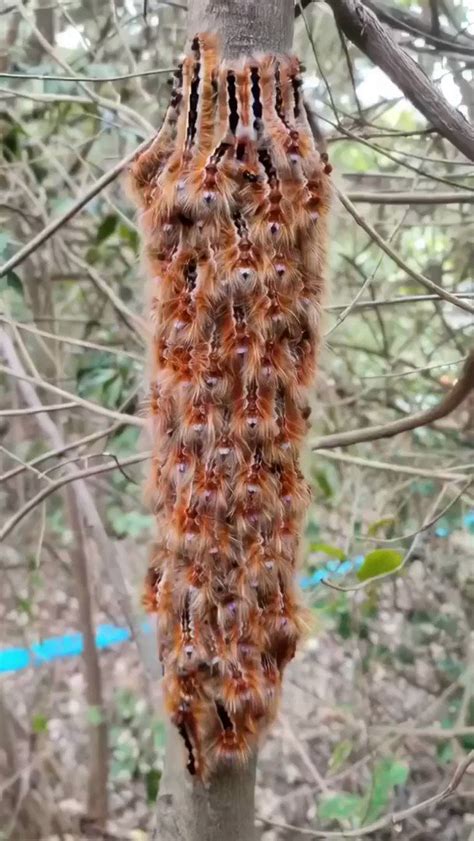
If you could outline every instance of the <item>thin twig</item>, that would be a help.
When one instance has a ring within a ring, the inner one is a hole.
[[[0,373],[28,382],[38,387],[67,398],[74,397],[76,404],[81,406],[96,414],[122,421],[122,423],[143,428],[146,424],[145,419],[123,413],[104,407],[78,396],[75,396],[69,392],[57,386],[24,374],[19,374],[6,366],[0,365]]]
[[[417,737],[438,740],[447,740],[451,738],[455,738],[470,737],[474,735],[474,726],[465,726],[445,728],[439,726],[417,727],[393,724],[395,725],[375,725],[370,729],[382,733],[395,733],[400,736],[409,737]]]
[[[120,101],[102,97],[96,93],[83,82],[77,83],[84,91],[91,101],[101,107],[114,110],[121,113],[126,118],[128,123],[135,127],[140,123],[147,133],[154,130],[152,125],[139,113]],[[30,17],[23,4],[19,2],[17,8],[18,12],[29,25],[37,40],[42,47],[62,69],[73,76],[74,73],[71,67],[56,51],[52,45],[43,34],[39,28]]]
[[[323,450],[317,453],[321,457],[347,464],[354,464],[365,468],[391,472],[442,481],[468,481],[471,477],[465,473],[461,473],[437,470],[432,470],[404,465],[365,459],[358,457]]]
[[[429,523],[434,516],[445,494],[447,486],[444,484],[425,517],[421,528],[415,533],[414,537],[399,566],[392,570],[375,575],[357,584],[344,587],[335,584],[327,579],[323,579],[322,583],[329,588],[337,590],[341,592],[353,592],[364,589],[374,583],[400,573],[408,563],[413,556],[419,545],[422,533],[425,526],[427,527]]]
[[[372,309],[384,306],[392,306],[429,301],[442,301],[439,295],[430,294],[424,295],[412,295],[402,296],[390,299],[378,299],[356,302],[352,308],[353,310]],[[325,305],[325,311],[330,312],[338,312],[347,309],[351,304]],[[474,293],[455,293],[457,298],[461,298],[470,299],[474,298]]]
[[[267,825],[295,832],[308,837],[325,839],[356,838],[362,835],[370,835],[386,827],[397,827],[408,818],[441,802],[454,793],[468,769],[474,762],[474,751],[471,751],[457,767],[450,781],[440,792],[425,800],[406,809],[394,812],[381,818],[368,826],[352,830],[320,831],[298,827],[294,825],[276,822],[260,817],[256,817],[259,821]]]
[[[151,143],[150,137],[127,155],[111,169],[94,182],[62,215],[52,221],[30,241],[0,267],[0,277],[4,276],[8,271],[12,270],[32,254],[78,213],[89,201],[97,195],[120,174],[127,165],[142,151]]]
[[[32,470],[40,476],[46,475],[37,470],[35,465],[39,464],[52,458],[58,457],[69,451],[83,446],[114,434],[120,427],[122,423],[118,422],[103,430],[84,436],[81,438],[63,445],[62,447],[50,450],[36,457],[29,462],[25,462],[21,461],[21,466],[12,469],[0,476],[0,484],[12,478],[26,470]],[[10,457],[19,460],[17,456],[11,453],[8,453]]]
[[[348,198],[353,202],[373,204],[392,205],[407,204],[411,205],[452,204],[474,203],[474,193],[470,192],[421,192],[417,193],[411,192],[370,192],[354,191],[347,194]],[[360,177],[360,173],[356,173],[357,177]],[[389,176],[393,177],[392,171]]]
[[[355,540],[370,542],[382,545],[388,545],[413,538],[418,534],[427,530],[439,521],[463,496],[470,486],[474,481],[474,475],[471,479],[467,480],[458,492],[440,512],[431,518],[428,522],[424,522],[419,528],[412,532],[387,539],[372,537],[366,534],[359,534],[355,535]]]
[[[4,526],[0,531],[0,541],[4,539],[16,526],[25,517],[45,499],[52,493],[61,488],[68,483],[107,472],[141,462],[150,457],[151,453],[147,451],[126,458],[119,461],[114,457],[113,461],[107,464],[71,472],[45,487],[33,497],[6,522]]]
[[[32,407],[28,408],[0,410],[0,417],[13,417],[38,414],[38,413],[60,411],[73,408],[77,406],[77,402],[69,402],[65,403],[45,405],[37,408]]]
[[[359,0],[327,0],[332,10],[337,23],[349,40],[365,53],[374,64],[380,67],[415,107],[440,134],[445,137],[470,160],[474,160],[474,129],[458,110],[452,106],[415,61],[399,46],[390,30],[384,27],[367,5]]]
[[[124,74],[108,76],[75,76],[23,73],[14,73],[0,72],[0,78],[8,78],[20,80],[28,79],[33,80],[49,81],[70,82],[101,83],[119,81],[141,77],[153,76],[163,74],[173,73],[176,67],[169,67],[135,72]],[[18,92],[12,89],[13,94]]]
[[[332,434],[321,438],[312,444],[312,448],[316,450],[327,449],[386,438],[408,431],[429,425],[445,417],[458,408],[474,389],[474,348],[469,354],[464,365],[463,372],[455,384],[437,405],[429,409],[392,422],[356,430]]]
[[[113,355],[128,357],[138,362],[143,362],[143,357],[126,350],[119,347],[114,347],[72,337],[50,332],[25,323],[7,317],[0,312],[0,321],[12,325],[21,330],[59,342],[89,349],[96,350]]]
[[[357,210],[350,200],[340,189],[336,188],[336,193],[342,204],[358,224],[383,251],[404,271],[415,280],[420,283],[431,291],[458,307],[463,309],[470,313],[474,313],[474,306],[450,293],[446,290],[424,275],[411,268],[390,246],[366,220]]]

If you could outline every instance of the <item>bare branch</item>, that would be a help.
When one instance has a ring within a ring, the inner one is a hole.
[[[371,309],[383,306],[391,306],[410,303],[415,303],[427,301],[441,301],[440,295],[430,294],[425,295],[412,295],[402,296],[390,299],[379,299],[357,302],[352,306],[352,310]],[[344,310],[348,308],[351,304],[340,304],[336,305],[327,305],[324,309],[329,312],[336,312]],[[460,298],[469,299],[474,298],[474,293],[456,293],[456,297]]]
[[[13,377],[30,383],[38,387],[67,398],[74,397],[75,403],[83,407],[96,414],[122,421],[122,423],[143,428],[146,424],[145,419],[108,409],[97,404],[75,395],[59,387],[36,378],[24,374],[20,374],[11,369],[6,366],[0,365],[0,372]]]
[[[139,124],[148,132],[153,131],[153,126],[139,113],[120,101],[108,99],[101,96],[91,89],[83,82],[77,83],[84,91],[91,101],[106,109],[110,108],[123,114],[129,124],[135,127]],[[51,56],[53,60],[67,72],[74,76],[74,72],[68,63],[58,54],[54,48],[31,18],[22,3],[19,3],[17,7],[18,12],[29,25],[37,40],[45,51]]]
[[[340,190],[336,188],[336,192],[339,199],[357,223],[401,269],[403,269],[408,275],[431,291],[458,307],[471,313],[474,313],[474,306],[470,304],[444,289],[426,276],[416,271],[409,266],[386,241],[365,219],[357,210],[345,194]]]
[[[71,250],[69,250],[68,255],[70,260],[82,269],[88,275],[92,282],[99,290],[110,302],[113,307],[130,330],[143,342],[143,338],[146,333],[146,325],[145,320],[129,309],[119,296],[93,267]]]
[[[127,567],[128,559],[124,550],[119,542],[112,543],[107,534],[92,496],[85,481],[76,481],[73,486],[82,512],[86,519],[88,532],[97,546],[96,556],[103,565],[104,574],[109,577],[124,615],[135,639],[147,673],[155,681],[158,676],[158,665],[155,645],[144,632],[141,621],[134,608],[128,583],[125,573]],[[48,414],[41,414],[34,417],[44,437],[51,442],[56,451],[64,451],[67,447],[57,427]],[[0,346],[12,369],[19,375],[25,373],[10,337],[3,331],[0,335]],[[40,402],[33,386],[19,378],[19,387],[27,404],[31,406],[39,406]],[[78,471],[75,465],[66,465],[67,475],[73,477]]]
[[[103,175],[76,200],[67,211],[49,224],[22,248],[0,267],[0,277],[4,276],[8,271],[12,270],[32,254],[78,213],[89,201],[97,195],[120,174],[139,152],[145,149],[151,141],[150,137],[126,156],[110,170]]]
[[[474,735],[474,726],[471,725],[450,727],[445,728],[440,726],[422,727],[407,726],[402,724],[395,724],[393,725],[376,725],[371,728],[374,732],[385,733],[383,734],[394,733],[400,736],[413,737],[421,737],[436,740],[443,740],[453,738],[460,738]]]
[[[332,10],[338,25],[350,41],[358,47],[378,66],[384,71],[394,84],[398,86],[407,98],[437,131],[446,138],[470,160],[474,160],[474,129],[457,109],[452,107],[419,66],[396,42],[391,32],[381,24],[374,12],[359,0],[327,0]]]
[[[312,445],[313,449],[330,449],[341,446],[347,446],[358,443],[391,437],[395,435],[421,427],[429,425],[453,412],[467,398],[474,388],[474,348],[468,355],[461,375],[455,384],[439,403],[430,409],[389,423],[330,435],[321,438]]]
[[[147,451],[126,458],[119,461],[116,459],[109,463],[71,472],[55,481],[49,484],[34,496],[30,498],[24,506],[20,509],[8,520],[0,531],[0,540],[3,540],[16,526],[25,517],[51,494],[71,482],[108,472],[141,462],[150,457],[151,453]]]
[[[383,3],[378,4],[370,0],[364,0],[366,6],[374,12],[379,20],[394,28],[405,31],[419,38],[441,51],[474,56],[474,48],[468,44],[461,42],[455,37],[446,32],[436,34],[425,20],[419,16],[413,14],[405,9],[394,7],[387,7]]]
[[[47,338],[60,343],[63,343],[107,353],[114,355],[127,357],[139,362],[143,362],[143,357],[118,347],[114,347],[72,337],[50,332],[25,323],[13,320],[0,313],[0,321],[32,334]]]
[[[343,463],[356,465],[364,468],[392,472],[399,474],[404,474],[416,477],[422,477],[442,481],[468,481],[471,477],[466,473],[462,473],[438,470],[431,470],[407,465],[395,464],[353,456],[321,450],[317,452],[319,456]]]
[[[48,75],[25,73],[14,73],[0,72],[0,78],[8,78],[20,80],[30,79],[31,80],[52,81],[69,82],[102,83],[126,80],[141,77],[153,76],[163,74],[173,73],[176,68],[170,67],[166,68],[154,69],[117,75],[107,76],[74,76]],[[13,93],[17,93],[17,91],[12,90]]]
[[[27,463],[21,462],[21,465],[6,472],[0,476],[0,484],[12,478],[26,470],[32,470],[40,476],[45,476],[40,471],[36,470],[36,465],[53,458],[58,457],[65,453],[101,439],[102,438],[107,438],[115,433],[120,427],[122,423],[118,422],[105,429],[82,437],[74,441],[67,443],[60,447],[46,452],[36,457]],[[11,453],[10,453],[9,454],[12,458],[19,459]]]
[[[44,412],[54,412],[73,408],[77,406],[77,402],[66,402],[68,403],[46,405],[35,408],[33,407],[21,409],[14,409],[0,410],[0,417],[13,417],[38,414]]]
[[[416,814],[423,811],[443,801],[455,791],[468,769],[474,762],[474,751],[471,751],[457,767],[449,783],[437,794],[409,808],[385,816],[368,826],[353,830],[321,831],[307,829],[288,824],[274,822],[261,817],[257,819],[266,825],[291,831],[307,837],[324,839],[357,838],[363,835],[370,835],[386,827],[398,827],[402,822]]]
[[[437,522],[462,498],[474,480],[474,476],[466,482],[452,499],[436,514],[429,519],[425,519],[422,524],[414,531],[391,538],[385,539],[378,537],[373,537],[367,534],[363,534],[357,535],[356,539],[361,541],[374,543],[380,545],[389,545],[413,538],[432,527]]]
[[[358,192],[354,191],[347,194],[350,201],[360,203],[398,205],[407,204],[412,205],[451,204],[474,203],[474,192],[383,192]]]

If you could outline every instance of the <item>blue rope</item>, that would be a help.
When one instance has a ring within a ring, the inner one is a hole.
[[[47,638],[40,643],[35,644],[28,648],[14,647],[0,650],[0,673],[20,671],[30,666],[38,666],[62,658],[81,655],[83,648],[83,639],[81,633],[73,633],[60,636]],[[300,585],[305,590],[310,590],[320,585],[323,580],[329,579],[342,578],[352,571],[358,571],[365,557],[360,555],[351,560],[342,561],[335,560],[328,561],[324,567],[300,578]],[[131,636],[130,629],[105,624],[98,626],[96,634],[96,647],[100,650],[128,641]],[[470,531],[474,530],[474,511],[470,511],[463,518],[464,526]],[[443,538],[450,534],[450,528],[439,524],[435,531],[436,536]],[[151,633],[152,627],[147,620],[143,625],[144,630]]]

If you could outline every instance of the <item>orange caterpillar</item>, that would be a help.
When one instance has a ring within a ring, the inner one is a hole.
[[[223,761],[245,761],[276,711],[284,666],[293,658],[303,619],[294,580],[300,528],[310,493],[297,463],[299,448],[308,426],[307,390],[314,378],[325,267],[326,221],[330,200],[328,156],[317,151],[301,96],[298,60],[292,57],[263,55],[230,62],[221,61],[213,35],[195,37],[191,53],[176,73],[171,100],[161,132],[131,166],[132,187],[138,204],[151,283],[149,306],[152,336],[150,419],[154,452],[150,489],[158,536],[150,562],[146,591],[146,606],[157,613],[166,706],[186,745],[189,771],[205,778]]]

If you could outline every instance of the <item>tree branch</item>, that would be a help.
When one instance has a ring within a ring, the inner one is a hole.
[[[361,301],[354,304],[352,310],[373,309],[383,306],[391,306],[404,305],[408,303],[415,303],[429,301],[441,301],[440,296],[436,294],[427,294],[423,295],[409,295],[397,297],[390,299],[378,299]],[[327,305],[324,309],[329,312],[337,312],[346,310],[351,304],[339,304],[337,305]],[[474,293],[458,293],[455,297],[467,299],[474,298]]]
[[[419,16],[415,15],[403,8],[378,4],[371,0],[364,0],[365,5],[373,11],[382,22],[386,23],[393,28],[408,32],[423,39],[427,43],[445,52],[451,52],[473,56],[474,50],[469,44],[459,42],[456,36],[440,30],[436,6],[436,0],[429,0],[432,13],[432,21],[431,26]],[[315,0],[300,0],[297,4],[295,10],[295,18],[299,17],[304,9],[311,5]]]
[[[14,417],[37,414],[44,412],[51,412],[60,411],[73,408],[77,406],[77,402],[68,402],[66,403],[45,405],[40,407],[34,407],[19,409],[12,409],[0,410],[0,417]]]
[[[0,365],[0,374],[5,374],[30,383],[40,388],[58,395],[69,399],[74,398],[74,402],[95,414],[101,415],[107,417],[120,421],[126,424],[143,428],[146,424],[146,420],[133,415],[130,415],[109,409],[93,402],[82,398],[52,384],[28,375],[18,373],[4,365]]]
[[[326,451],[320,451],[319,456],[344,464],[356,465],[364,468],[390,472],[403,475],[408,475],[418,478],[422,477],[445,482],[458,481],[468,482],[472,477],[466,473],[462,473],[446,470],[432,470],[408,465],[385,462],[337,453]]]
[[[332,9],[337,24],[349,40],[354,44],[385,72],[392,82],[397,85],[407,98],[437,131],[448,140],[470,160],[474,161],[474,129],[457,109],[452,107],[419,66],[396,42],[391,32],[382,25],[372,10],[359,0],[326,0]]]
[[[117,469],[121,469],[126,466],[142,462],[150,457],[151,453],[147,451],[125,458],[120,461],[116,459],[111,462],[82,470],[76,468],[57,480],[52,482],[28,500],[22,508],[16,511],[0,530],[0,540],[3,541],[6,537],[16,526],[25,517],[49,496],[67,484],[93,476],[101,474]]]
[[[474,306],[462,300],[449,292],[424,275],[411,268],[373,227],[366,220],[357,210],[345,194],[340,190],[336,188],[336,194],[343,205],[348,211],[359,225],[380,247],[390,258],[412,278],[430,290],[451,303],[470,313],[474,313]]]
[[[126,156],[110,170],[103,175],[71,205],[66,212],[50,223],[23,247],[0,267],[0,278],[17,266],[33,253],[49,239],[62,227],[69,221],[93,198],[97,195],[119,175],[125,167],[129,163],[150,144],[152,138],[149,138]]]
[[[32,80],[69,82],[74,83],[80,82],[101,84],[104,83],[118,81],[164,74],[170,74],[174,72],[175,67],[169,67],[117,75],[107,76],[81,76],[40,74],[28,73],[16,73],[0,72],[0,78],[23,80],[27,79]],[[18,93],[18,91],[12,89],[12,93]]]
[[[389,192],[363,192],[355,191],[348,193],[349,199],[353,202],[359,203],[378,204],[401,205],[407,204],[412,205],[451,204],[474,203],[474,192],[396,192],[397,191]]]
[[[330,449],[389,437],[424,426],[429,425],[453,412],[469,395],[474,388],[474,348],[469,354],[464,365],[462,374],[450,391],[439,403],[430,409],[386,424],[378,425],[361,429],[333,434],[323,437],[313,444],[313,449]]]
[[[455,37],[445,32],[433,32],[432,26],[417,16],[402,8],[390,7],[376,3],[371,0],[364,0],[365,5],[373,11],[382,22],[386,23],[393,28],[399,29],[421,38],[426,42],[439,50],[474,56],[474,49],[467,44],[457,41]]]
[[[387,815],[368,826],[353,830],[323,831],[317,831],[310,829],[302,828],[292,825],[274,822],[263,818],[258,819],[266,825],[291,831],[307,837],[325,839],[358,838],[363,835],[370,835],[386,827],[396,827],[408,818],[441,802],[454,793],[468,769],[474,762],[474,751],[471,751],[457,767],[451,779],[442,791],[425,800],[406,809]]]

